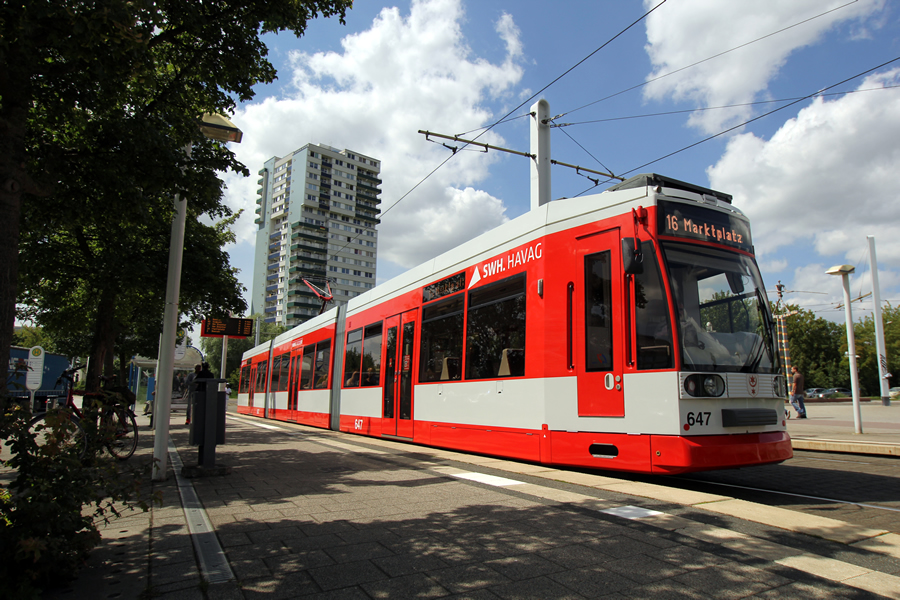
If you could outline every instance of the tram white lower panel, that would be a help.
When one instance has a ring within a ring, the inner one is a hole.
[[[677,394],[678,372],[652,372],[624,375],[623,380],[625,407],[623,417],[581,417],[578,413],[578,382],[576,377],[552,378],[537,381],[547,397],[546,422],[551,431],[599,431],[621,433],[679,435],[679,412]]]
[[[530,429],[540,430],[545,421],[545,402],[546,394],[544,382],[549,381],[556,382],[560,380],[506,379],[500,380],[469,382],[435,383],[415,387],[414,419],[423,421]]]
[[[297,394],[297,411],[327,414],[330,414],[331,395],[331,391],[327,389],[321,390],[306,390],[302,391]]]
[[[341,392],[341,402],[340,411],[342,415],[379,418],[382,416],[382,387],[372,387],[374,388],[344,389]]]

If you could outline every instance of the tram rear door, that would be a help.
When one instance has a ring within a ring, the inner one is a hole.
[[[417,311],[413,310],[386,319],[384,326],[385,335],[384,354],[382,362],[384,374],[382,433],[407,438],[413,438],[413,388],[412,384],[414,336]]]
[[[575,371],[577,378],[579,416],[624,417],[623,373],[626,349],[623,319],[623,287],[620,234],[618,228],[576,238],[576,268],[573,281],[568,284],[568,307],[570,328],[569,345],[569,368]]]

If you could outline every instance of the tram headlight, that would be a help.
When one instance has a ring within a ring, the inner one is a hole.
[[[703,387],[707,395],[713,397],[719,397],[724,393],[725,387],[723,379],[717,375],[709,375],[704,378]]]
[[[687,377],[684,382],[684,388],[688,395],[695,397],[719,397],[723,395],[725,391],[725,384],[723,378],[718,375],[710,375],[694,374]]]
[[[784,397],[786,394],[786,390],[784,378],[779,376],[775,378],[774,386],[775,392],[776,397]]]

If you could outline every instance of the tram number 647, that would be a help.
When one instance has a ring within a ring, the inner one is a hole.
[[[354,429],[357,430],[362,430],[363,428],[363,423],[364,423],[363,419],[355,419],[354,422]]]
[[[711,412],[688,412],[687,415],[687,424],[691,426],[696,426],[708,425],[710,424]]]

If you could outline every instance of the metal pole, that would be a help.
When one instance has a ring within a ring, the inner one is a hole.
[[[869,244],[870,264],[872,277],[874,308],[873,317],[875,328],[880,388],[882,404],[886,407],[890,405],[889,386],[887,366],[886,349],[878,275],[874,236],[866,236]]]
[[[846,326],[848,343],[848,356],[850,364],[851,384],[852,397],[854,417],[854,428],[856,434],[863,434],[860,404],[860,396],[857,365],[855,337],[853,325],[850,292],[849,273],[842,273],[842,279],[845,309]]]
[[[158,360],[159,367],[157,372],[156,395],[154,403],[154,424],[153,481],[163,481],[167,478],[169,428],[170,427],[172,383],[180,287],[186,217],[186,200],[181,199],[180,194],[176,194],[175,199],[176,213],[172,223],[162,340]]]
[[[181,275],[186,221],[186,199],[182,199],[180,193],[175,193],[174,204],[176,212],[172,222],[163,327],[158,364],[156,387],[156,397],[154,403],[154,442],[152,479],[156,481],[165,481],[167,473],[168,447],[171,409],[171,398],[173,386],[174,357],[178,322]],[[191,142],[184,149],[187,156],[191,155]]]
[[[222,341],[222,352],[220,373],[219,375],[222,380],[226,379],[226,365],[228,342],[228,336],[223,336]],[[221,381],[219,385],[218,391],[225,392],[225,381]]]
[[[549,104],[546,100],[542,99],[532,105],[531,110],[533,114],[530,138],[530,149],[533,156],[531,166],[531,211],[551,201],[550,146],[550,129],[549,125],[550,113]]]

